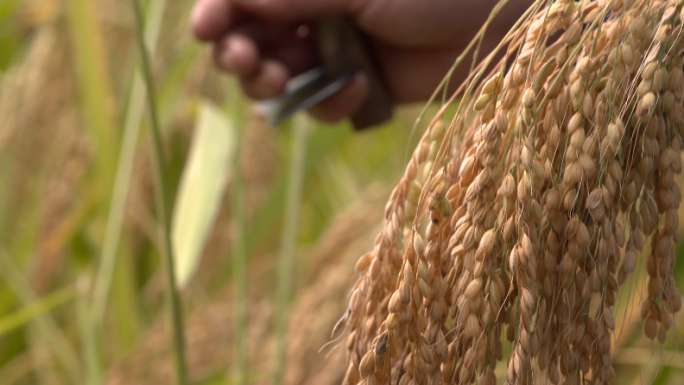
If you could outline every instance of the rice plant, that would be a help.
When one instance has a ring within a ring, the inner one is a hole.
[[[347,311],[338,326],[346,326],[347,369],[344,384],[382,384],[497,383],[496,362],[506,359],[505,383],[602,384],[614,380],[614,342],[618,334],[614,312],[619,292],[632,290],[624,284],[637,267],[639,257],[646,259],[647,290],[640,303],[645,337],[664,343],[682,303],[674,278],[675,246],[681,242],[678,211],[682,191],[676,182],[682,171],[684,75],[682,71],[682,1],[573,1],[561,0],[552,2],[538,1],[453,96],[461,98],[457,112],[446,125],[444,114],[437,114],[412,155],[385,208],[384,223],[372,250],[358,258],[356,269],[360,274],[352,290]],[[497,51],[506,52],[503,59],[494,61]],[[510,344],[510,353],[504,355],[504,345]]]

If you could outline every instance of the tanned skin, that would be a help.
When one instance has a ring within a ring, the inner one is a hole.
[[[369,36],[394,104],[425,101],[435,89],[454,61],[471,40],[485,21],[498,0],[197,0],[192,15],[191,24],[194,35],[201,41],[211,44],[215,62],[219,68],[238,77],[245,94],[252,99],[259,100],[274,97],[282,93],[288,79],[317,65],[318,57],[313,34],[303,34],[301,26],[319,18],[344,15],[352,17],[359,28]],[[352,114],[360,107],[368,92],[368,82],[363,74],[358,74],[346,88],[318,105],[310,113],[324,121],[337,121]],[[488,29],[480,51],[480,58],[494,48],[524,11],[530,6],[532,0],[510,0]],[[458,85],[466,78],[469,63],[459,68],[452,78],[452,84]]]

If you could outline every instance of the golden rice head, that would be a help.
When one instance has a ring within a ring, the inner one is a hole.
[[[393,191],[385,209],[385,224],[372,250],[359,258],[355,268],[358,274],[342,324],[346,329],[348,366],[344,384],[382,384],[497,383],[494,368],[503,357],[504,338],[514,346],[507,358],[507,383],[527,384],[538,378],[553,384],[607,383],[615,377],[611,344],[616,325],[613,311],[620,289],[636,268],[639,255],[647,249],[647,294],[641,309],[645,336],[663,342],[682,303],[672,275],[675,259],[674,245],[681,241],[678,213],[682,193],[677,182],[682,171],[681,149],[684,132],[683,17],[682,1],[619,0],[577,3],[565,0],[538,8],[505,42],[507,50],[518,55],[512,64],[500,61],[482,83],[466,83],[461,106],[449,126],[438,115],[418,144],[397,187]],[[549,40],[560,30],[561,38]]]

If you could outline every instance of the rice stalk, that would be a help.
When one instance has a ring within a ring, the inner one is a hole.
[[[245,206],[246,198],[244,178],[238,166],[234,167],[232,186],[233,200],[233,233],[232,258],[233,276],[235,283],[235,356],[234,370],[236,378],[236,384],[247,384],[248,353],[247,348],[247,288],[246,265],[247,256],[246,253],[245,230],[246,226],[245,215]]]
[[[248,326],[247,309],[248,301],[247,278],[247,253],[246,230],[247,226],[246,213],[247,198],[245,177],[241,165],[242,146],[238,145],[235,150],[232,171],[232,208],[233,240],[231,249],[232,273],[235,286],[234,306],[235,318],[234,338],[235,342],[234,356],[235,358],[233,366],[236,385],[247,385],[248,365],[247,334]],[[246,119],[243,113],[244,107],[236,92],[233,114],[236,121],[237,143],[244,143]],[[237,91],[237,86],[232,83],[232,89]]]
[[[99,19],[95,15],[95,3],[84,0],[73,0],[66,2],[65,11],[67,11],[75,63],[79,80],[80,96],[86,121],[91,130],[98,150],[99,172],[106,176],[107,184],[102,186],[104,192],[108,193],[111,189],[116,161],[116,147],[112,143],[118,143],[117,132],[114,125],[114,98],[111,90],[111,86]]]
[[[93,315],[89,310],[89,298],[88,294],[91,286],[90,277],[84,276],[78,280],[76,284],[78,292],[78,296],[76,301],[79,336],[85,369],[84,371],[87,379],[87,383],[93,385],[98,385],[102,384],[103,372],[101,358],[99,353],[94,319]]]
[[[145,85],[140,71],[136,70],[133,76],[131,95],[126,111],[126,115],[121,147],[118,159],[113,189],[106,226],[99,266],[94,283],[91,308],[96,329],[100,329],[103,321],[112,281],[121,232],[126,204],[128,197],[135,151],[138,140],[140,126],[145,104]],[[150,8],[145,25],[145,42],[153,53],[158,41],[163,12],[167,0],[156,0],[150,4]]]
[[[309,131],[309,121],[307,115],[299,114],[296,118],[294,126],[294,137],[292,143],[292,150],[293,158],[291,162],[288,178],[288,186],[284,228],[280,247],[277,289],[275,300],[275,336],[276,340],[275,369],[273,376],[273,385],[282,384],[285,366],[286,336],[292,288],[292,283],[296,251],[303,184],[305,175],[307,146]]]
[[[176,283],[173,250],[171,238],[170,219],[168,215],[169,206],[168,197],[168,177],[164,168],[165,164],[157,106],[156,96],[150,59],[144,36],[144,29],[142,12],[139,0],[132,0],[136,26],[136,31],[142,64],[143,77],[145,81],[146,91],[153,138],[153,162],[155,170],[153,174],[155,180],[155,203],[162,227],[163,246],[161,251],[163,255],[166,278],[165,292],[167,297],[169,316],[173,333],[174,370],[177,384],[183,385],[187,384],[187,371],[185,357],[185,345],[181,303]]]
[[[461,97],[458,110],[448,128],[442,121],[445,106],[433,120],[408,162],[407,169],[386,205],[384,225],[372,250],[360,257],[355,267],[358,274],[342,324],[348,331],[346,384],[382,384],[497,383],[494,367],[504,356],[503,343],[511,343],[505,383],[602,384],[614,380],[615,303],[628,277],[636,269],[639,255],[647,259],[648,292],[641,309],[645,337],[663,343],[682,304],[673,276],[675,245],[680,243],[678,208],[682,193],[676,181],[682,170],[681,150],[684,133],[684,88],[682,26],[684,1],[606,0],[597,2],[560,0],[536,2],[491,54],[476,68],[451,98]],[[483,74],[503,47],[516,56],[510,63],[500,60],[485,78]]]

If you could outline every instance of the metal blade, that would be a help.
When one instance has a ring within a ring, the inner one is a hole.
[[[293,79],[289,82],[284,95],[276,99],[265,102],[265,107],[268,123],[274,126],[291,116],[297,111],[309,109],[336,93],[346,86],[352,79],[356,71],[354,70],[349,71],[339,76],[333,77],[328,75],[319,67],[309,71]]]

